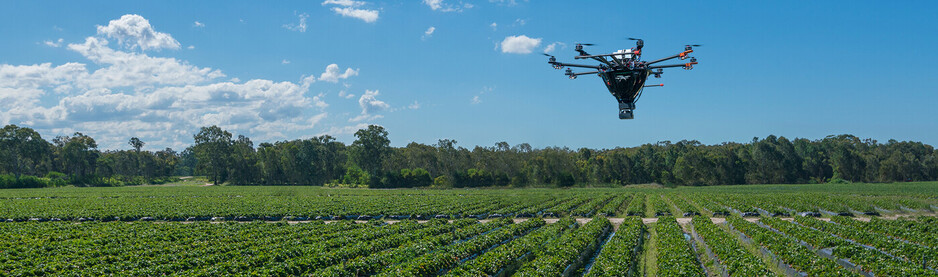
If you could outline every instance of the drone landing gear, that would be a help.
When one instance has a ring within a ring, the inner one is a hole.
[[[634,118],[633,113],[634,108],[635,110],[635,104],[633,103],[621,103],[620,101],[619,106],[619,118],[622,119],[632,119]]]

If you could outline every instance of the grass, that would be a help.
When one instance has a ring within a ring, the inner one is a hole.
[[[655,223],[646,224],[648,228],[649,239],[645,240],[643,247],[646,251],[642,251],[643,255],[642,260],[639,271],[644,273],[644,276],[657,276],[657,233],[655,229]]]

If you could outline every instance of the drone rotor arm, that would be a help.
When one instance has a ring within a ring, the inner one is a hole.
[[[577,76],[581,75],[596,74],[600,72],[598,71],[587,71],[589,72],[585,72],[573,73],[567,74],[565,75],[572,76]]]
[[[573,64],[558,62],[553,62],[552,65],[556,65],[568,67],[576,67],[585,68],[600,69],[600,66],[586,65],[577,64]]]
[[[614,64],[610,63],[609,61],[604,58],[598,57],[593,57],[593,59],[602,63],[605,64],[610,67],[614,67]]]
[[[688,58],[687,54],[694,52],[692,51],[694,50],[690,49],[677,54],[671,56],[656,60],[646,63],[646,65],[649,65],[664,61],[670,60],[675,58],[679,58],[682,60]]]
[[[646,68],[648,69],[669,68],[677,67],[681,67],[688,70],[693,68],[693,65],[698,64],[695,60],[688,63],[680,64],[663,65],[657,66],[650,66]]]

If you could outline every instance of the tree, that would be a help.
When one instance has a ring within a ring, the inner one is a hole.
[[[75,132],[71,137],[67,136],[58,136],[53,140],[56,147],[57,158],[67,173],[77,177],[84,177],[92,174],[96,168],[96,162],[99,155],[96,142],[94,139],[79,132]]]
[[[256,154],[251,140],[243,135],[239,135],[237,140],[233,142],[229,167],[229,171],[228,175],[232,181],[237,184],[250,184],[258,182],[259,176]]]
[[[140,175],[141,170],[142,171],[140,159],[141,161],[141,158],[140,153],[141,149],[145,144],[143,141],[136,137],[132,137],[128,142],[128,143],[135,151],[135,158],[134,158],[137,169],[135,173],[136,175]]]
[[[134,150],[139,153],[141,150],[141,149],[145,144],[143,141],[136,137],[132,137],[129,141],[128,144],[131,145]]]
[[[0,155],[3,159],[2,165],[3,169],[14,174],[18,179],[22,173],[33,174],[39,174],[36,169],[43,159],[47,159],[50,153],[49,143],[42,139],[40,135],[31,128],[19,127],[15,125],[8,125],[0,130]]]
[[[225,180],[232,146],[232,134],[214,125],[210,127],[201,127],[199,133],[194,136],[195,143],[194,150],[198,161],[197,168],[204,170],[209,173],[212,181],[216,185]]]
[[[375,125],[370,125],[365,129],[360,129],[354,134],[357,139],[353,143],[353,161],[365,171],[375,175],[380,171],[384,161],[391,149],[389,145],[388,133],[383,127]]]

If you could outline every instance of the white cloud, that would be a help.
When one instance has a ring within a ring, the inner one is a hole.
[[[489,0],[490,3],[495,3],[501,5],[514,6],[518,4],[516,0]],[[527,0],[524,1],[527,2]]]
[[[311,84],[315,83],[316,79],[316,76],[314,75],[308,75],[310,76],[305,76],[302,78],[301,79],[301,83],[304,88],[306,88],[310,87]]]
[[[359,105],[362,110],[360,115],[356,117],[349,120],[351,122],[355,122],[367,120],[371,120],[378,119],[384,116],[375,114],[376,112],[380,112],[389,109],[390,105],[383,101],[379,100],[376,98],[379,94],[378,90],[370,91],[372,90],[366,90],[364,94],[359,98]]]
[[[347,68],[344,73],[340,73],[339,65],[335,64],[331,64],[326,67],[325,72],[322,73],[319,78],[320,81],[325,81],[335,83],[337,83],[339,79],[346,79],[349,77],[358,75],[358,70],[350,69],[352,68]]]
[[[423,3],[428,6],[431,10],[445,12],[461,12],[465,9],[470,9],[475,6],[469,3],[464,3],[460,2],[460,4],[456,5],[448,4],[441,0],[424,0]]]
[[[186,48],[190,50],[196,49],[195,48],[195,46],[193,45],[191,45]]]
[[[436,28],[432,26],[425,31],[423,37],[422,35],[422,39],[425,39],[431,37],[435,31]]]
[[[291,62],[291,61],[284,59],[283,59],[281,63],[282,64],[290,64]]]
[[[195,27],[204,28],[205,26],[205,24],[201,22],[197,21],[195,21],[193,25]]]
[[[359,124],[349,126],[337,127],[332,127],[325,132],[318,134],[321,135],[349,135],[353,134],[359,130],[366,129],[369,125],[373,125],[375,124],[363,123],[357,123]]]
[[[117,39],[119,44],[130,49],[140,48],[142,50],[159,50],[164,48],[173,49],[178,49],[181,45],[171,35],[155,31],[150,24],[148,20],[139,15],[133,14],[122,15],[120,19],[111,20],[107,26],[97,26],[97,34],[104,35],[108,38]]]
[[[531,38],[524,35],[518,36],[509,36],[504,39],[500,44],[501,51],[504,53],[525,54],[532,53],[533,49],[540,45],[542,38]]]
[[[306,13],[298,14],[299,22],[295,24],[291,23],[292,24],[284,24],[283,27],[289,30],[297,31],[301,32],[305,32],[307,28],[307,18],[310,16]]]
[[[322,3],[322,5],[324,5],[333,4],[348,7],[357,7],[361,6],[365,4],[365,2],[348,0],[327,0]]]
[[[492,29],[493,31],[497,30],[497,24],[498,23],[494,22],[489,25]]]
[[[220,70],[192,65],[187,62],[168,57],[157,57],[111,48],[105,36],[122,40],[126,48],[155,49],[170,47],[147,41],[146,36],[135,36],[115,26],[142,26],[152,30],[142,17],[131,23],[118,20],[106,27],[99,28],[101,36],[89,36],[83,43],[69,44],[67,50],[77,52],[91,63],[71,62],[55,66],[49,63],[26,65],[0,64],[0,125],[18,124],[34,128],[47,138],[79,131],[94,137],[102,148],[121,148],[132,135],[144,139],[153,150],[165,147],[183,148],[192,141],[192,136],[200,127],[214,124],[233,132],[247,135],[256,140],[268,140],[277,138],[305,136],[321,130],[327,107],[324,94],[312,95],[309,87],[318,78],[314,75],[305,76],[298,82],[278,81],[255,79],[244,82],[237,78],[221,81],[226,76]],[[375,98],[377,90],[370,97],[360,101],[371,119],[379,116],[371,114],[389,108],[387,104]],[[334,65],[335,80],[358,74],[356,69],[338,75],[338,66]]]
[[[421,104],[415,100],[414,103],[413,103],[406,108],[414,110],[421,108]]]
[[[76,84],[89,88],[104,87],[115,87],[126,86],[144,89],[159,85],[181,85],[192,84],[211,80],[226,76],[219,71],[208,68],[200,68],[174,58],[151,57],[144,54],[118,51],[107,47],[108,41],[97,37],[88,37],[83,44],[69,44],[68,49],[77,52],[86,58],[104,67],[92,72],[87,78],[76,81]]]
[[[335,7],[331,9],[337,14],[341,15],[345,17],[350,17],[360,19],[368,23],[372,23],[376,21],[379,16],[379,12],[376,10],[358,9],[350,7],[341,8]]]
[[[566,47],[566,44],[561,42],[555,42],[550,44],[544,49],[545,54],[546,53],[550,53],[557,49],[557,47],[564,48]]]
[[[517,19],[516,20],[514,23],[515,26],[522,26],[526,24],[526,21],[523,19],[519,19],[521,18]]]
[[[425,4],[431,8],[431,10],[438,10],[442,8],[442,0],[424,0],[424,4]]]
[[[350,99],[355,97],[355,95],[353,94],[347,93],[347,92],[343,90],[338,93],[338,96],[346,99]]]
[[[59,40],[53,41],[49,40],[45,41],[44,42],[45,45],[56,48],[62,46],[64,40],[61,38],[57,39]]]
[[[473,104],[478,104],[482,103],[481,96],[487,93],[494,91],[494,87],[484,86],[483,86],[482,90],[476,95],[471,99],[470,103]]]
[[[378,10],[363,9],[357,8],[368,4],[367,2],[350,0],[327,0],[321,3],[323,6],[328,5],[336,5],[341,6],[344,8],[334,7],[331,10],[337,14],[347,17],[357,18],[371,24],[376,21],[380,15]]]

